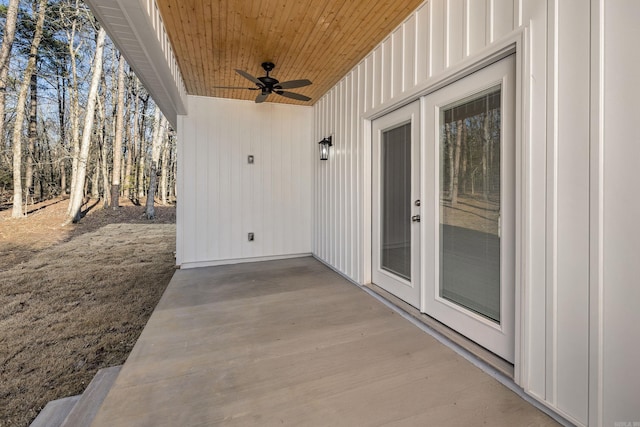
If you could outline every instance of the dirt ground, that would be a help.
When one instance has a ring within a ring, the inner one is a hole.
[[[79,223],[61,227],[68,201],[57,199],[29,207],[30,212],[26,218],[10,219],[10,209],[0,210],[0,426],[28,426],[48,401],[82,393],[98,369],[122,364],[126,359],[175,270],[175,207],[156,206],[156,220],[150,221],[143,218],[144,207],[136,206],[125,200],[119,210],[102,209],[98,202],[89,203],[85,208],[93,207]]]

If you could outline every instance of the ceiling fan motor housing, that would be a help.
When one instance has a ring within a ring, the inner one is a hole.
[[[263,92],[272,93],[275,85],[276,85],[280,82],[278,80],[269,76],[270,71],[271,71],[275,68],[275,64],[271,62],[263,62],[261,65],[266,72],[266,76],[257,78],[262,82],[264,87],[261,88]]]
[[[258,81],[259,79],[264,85],[266,89],[268,89],[272,90],[274,86],[278,84],[280,82],[276,79],[268,76],[263,76],[265,77],[258,77]]]

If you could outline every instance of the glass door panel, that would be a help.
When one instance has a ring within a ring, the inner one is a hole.
[[[393,129],[384,131],[382,135],[381,160],[382,186],[382,209],[381,264],[382,268],[407,280],[411,280],[411,124],[408,123]]]
[[[501,140],[501,88],[498,86],[440,109],[440,193],[439,198],[440,220],[440,296],[500,324],[500,239],[499,226],[501,207]]]

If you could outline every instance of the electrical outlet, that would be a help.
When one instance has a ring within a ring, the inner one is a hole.
[[[253,232],[249,232],[248,235],[248,241],[254,241],[254,234]]]

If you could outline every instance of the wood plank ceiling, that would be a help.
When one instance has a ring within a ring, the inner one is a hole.
[[[256,87],[253,83],[238,75],[234,70],[241,69],[256,77],[265,76],[261,63],[269,60],[276,65],[270,75],[281,81],[308,79],[314,83],[310,86],[289,90],[311,97],[311,101],[301,102],[273,94],[266,101],[305,105],[311,105],[332,87],[386,36],[406,18],[424,0],[218,0],[156,0],[176,55],[188,93],[194,95],[253,100],[259,92],[245,89],[220,89],[215,86]]]

